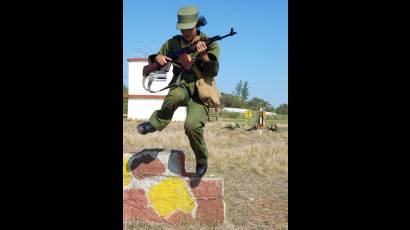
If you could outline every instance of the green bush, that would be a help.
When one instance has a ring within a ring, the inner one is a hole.
[[[123,114],[127,114],[128,104],[128,99],[127,98],[123,98]]]
[[[276,115],[267,115],[267,119],[270,120],[288,120],[288,115],[280,114]]]
[[[221,107],[225,107],[240,108],[244,108],[244,103],[239,96],[233,96],[235,95],[229,94],[221,93]]]
[[[220,115],[221,118],[243,118],[243,115],[242,114],[238,112],[234,112],[224,111],[222,110],[219,115]]]
[[[276,110],[278,114],[283,114],[288,115],[288,104],[281,104]]]

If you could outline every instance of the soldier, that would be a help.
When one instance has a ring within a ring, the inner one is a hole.
[[[236,124],[234,125],[230,123],[226,125],[225,128],[232,130],[234,130],[240,128],[240,125],[238,123],[234,123]]]
[[[148,133],[163,130],[171,121],[175,110],[180,106],[187,106],[187,115],[184,126],[185,132],[188,138],[196,159],[196,175],[201,177],[206,173],[208,165],[208,153],[204,137],[204,127],[208,119],[209,107],[199,99],[197,89],[195,85],[196,77],[195,73],[191,70],[182,69],[174,65],[173,72],[174,76],[170,83],[174,83],[179,79],[180,84],[176,87],[171,89],[165,98],[160,110],[154,111],[150,118],[149,122],[145,122],[138,125],[137,129],[139,133],[144,135]],[[180,30],[181,35],[177,35],[166,41],[161,47],[154,60],[162,66],[172,59],[166,56],[167,52],[178,50],[193,44],[195,41],[199,41],[196,45],[197,51],[188,55],[192,60],[196,60],[196,64],[205,75],[214,77],[217,75],[219,67],[219,45],[215,42],[208,47],[205,42],[199,40],[207,37],[204,33],[199,30],[198,23],[198,9],[194,6],[187,6],[180,9],[177,14],[178,20],[176,28]]]
[[[256,124],[254,124],[253,127],[252,127],[248,129],[247,130],[247,131],[251,131],[256,130],[258,129],[258,125]]]
[[[279,127],[275,124],[273,124],[267,129],[273,131],[277,133],[279,132]]]

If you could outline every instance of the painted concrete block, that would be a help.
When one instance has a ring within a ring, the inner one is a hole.
[[[183,152],[178,150],[150,149],[146,149],[134,154],[124,154],[123,159],[123,220],[135,220],[151,222],[160,222],[174,224],[198,222],[210,224],[219,223],[224,223],[226,216],[225,207],[225,203],[223,199],[223,178],[200,178],[195,176],[194,173],[187,173],[185,169],[185,156]]]

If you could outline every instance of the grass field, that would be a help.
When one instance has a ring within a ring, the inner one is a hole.
[[[206,176],[219,176],[224,178],[225,188],[225,199],[227,211],[227,220],[226,224],[213,226],[198,224],[186,226],[176,226],[161,224],[151,224],[135,222],[124,222],[124,229],[288,229],[288,124],[278,124],[281,129],[279,133],[263,130],[261,135],[256,131],[246,131],[244,126],[236,130],[229,130],[224,128],[228,123],[223,121],[209,122],[205,128],[205,137],[209,154],[209,168]],[[195,160],[194,155],[189,145],[188,139],[185,135],[182,122],[173,122],[161,132],[157,132],[142,136],[137,133],[135,127],[140,122],[124,119],[123,126],[123,153],[130,153],[147,148],[162,148],[183,150],[186,156],[186,170],[192,173],[195,169]]]

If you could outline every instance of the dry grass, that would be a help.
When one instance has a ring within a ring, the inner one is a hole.
[[[238,130],[230,130],[224,129],[226,122],[211,122],[206,125],[205,132],[205,137],[209,154],[209,169],[206,176],[214,175],[223,177],[225,185],[225,199],[227,207],[227,223],[215,226],[197,224],[188,226],[170,226],[162,224],[150,224],[134,222],[124,223],[124,229],[288,229],[288,136],[287,125],[281,124],[282,132],[276,133],[263,130],[261,135],[256,131],[245,131],[245,127]],[[184,151],[186,155],[186,166],[188,171],[195,171],[195,159],[184,131],[182,122],[173,122],[161,132],[157,132],[142,136],[137,133],[135,127],[140,122],[136,121],[124,120],[123,127],[123,152],[135,152],[145,148],[154,148],[179,149]]]

